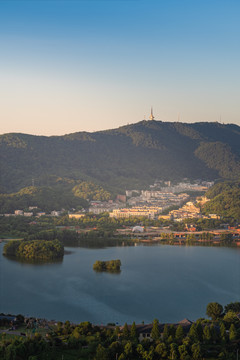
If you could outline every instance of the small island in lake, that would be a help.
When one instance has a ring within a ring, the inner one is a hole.
[[[110,272],[119,272],[121,271],[120,266],[121,268],[121,262],[118,258],[117,260],[103,261],[96,261],[93,266],[93,270],[101,272],[105,271]]]
[[[36,260],[47,261],[57,259],[62,259],[64,254],[64,247],[62,243],[58,240],[54,240],[50,241],[44,240],[20,241],[16,241],[12,240],[5,244],[3,250],[3,255],[28,260]]]

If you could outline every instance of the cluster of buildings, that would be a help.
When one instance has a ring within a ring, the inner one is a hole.
[[[192,218],[199,219],[197,218],[202,218],[221,219],[219,218],[221,217],[216,214],[210,214],[206,216],[201,213],[201,209],[197,206],[198,202],[192,202],[190,201],[177,210],[173,210],[168,213],[170,214],[164,217],[166,219],[170,219],[176,221],[181,221],[187,219]]]
[[[195,218],[202,217],[199,207],[190,202],[186,203],[190,197],[190,195],[183,191],[189,191],[200,192],[205,191],[214,183],[198,180],[192,184],[189,182],[182,182],[172,185],[170,181],[159,181],[150,186],[150,190],[126,190],[125,195],[117,195],[116,200],[102,201],[91,201],[90,203],[89,212],[97,215],[108,211],[110,218],[146,217],[150,219],[155,219],[159,218],[172,219],[179,221],[186,218]],[[178,207],[183,206],[178,210],[174,210],[169,213],[169,215],[159,215],[164,211],[172,207]],[[85,214],[69,214],[69,218],[81,218]]]
[[[37,207],[36,206],[32,206],[28,208],[28,211],[20,210],[15,210],[13,214],[1,214],[1,215],[6,217],[21,216],[29,217],[36,216],[38,217],[43,216],[59,216],[61,215],[63,211],[58,211],[54,210],[49,213],[51,214],[46,214],[46,212],[41,212],[31,211],[37,209]]]
[[[110,212],[114,210],[114,209],[118,209],[125,206],[126,200],[126,196],[122,195],[118,195],[116,201],[111,200],[107,201],[91,201],[90,203],[89,212],[90,212],[94,214],[100,214],[106,212]],[[123,197],[120,201],[119,197],[120,197],[123,196]]]
[[[193,202],[190,201],[177,210],[173,210],[169,212],[169,216],[174,220],[179,221],[181,221],[187,218],[201,218],[202,216],[201,211],[200,213],[200,208],[196,206]]]
[[[161,207],[163,211],[168,208],[172,206],[179,206],[188,200],[190,196],[186,193],[176,194],[169,192],[154,191],[142,190],[140,195],[136,197],[134,197],[128,200],[128,204],[134,206],[146,206],[144,205]]]
[[[172,184],[172,182],[170,181],[166,181],[156,180],[154,184],[149,186],[152,189],[156,189],[161,191],[162,192],[169,192],[176,193],[189,191],[193,192],[198,191],[202,192],[203,191],[207,191],[210,187],[214,185],[214,181],[204,181],[200,179],[195,180],[192,184],[186,178],[184,182],[180,182],[176,184]]]
[[[120,218],[139,217],[146,217],[150,219],[155,219],[159,213],[160,214],[162,212],[162,208],[160,207],[146,206],[141,206],[143,207],[123,208],[119,209],[115,209],[111,212],[109,214],[110,217],[115,218]]]
[[[202,197],[199,201],[199,207],[195,204],[189,201],[190,195],[186,192],[201,192],[206,191],[214,183],[210,182],[198,180],[193,183],[187,181],[178,183],[173,185],[170,181],[157,180],[154,184],[150,186],[149,190],[126,190],[126,193],[117,195],[115,201],[111,200],[107,201],[90,201],[88,210],[85,210],[80,213],[76,213],[73,208],[73,213],[69,213],[69,218],[75,219],[79,219],[85,216],[86,211],[98,215],[105,212],[109,213],[109,217],[116,218],[143,217],[151,219],[155,219],[159,218],[170,219],[177,221],[183,220],[187,218],[199,218],[203,217],[200,211],[200,206],[209,200],[205,197]],[[15,210],[13,214],[3,214],[6,216],[17,216],[19,215],[28,217],[33,216],[41,216],[48,215],[44,212],[38,212],[37,206],[30,206],[27,211],[21,210]],[[63,211],[57,211],[53,210],[48,216],[60,216]],[[176,208],[180,207],[179,209],[170,211],[168,215],[159,215],[166,210],[170,208]],[[217,218],[217,214],[212,214],[211,218]]]

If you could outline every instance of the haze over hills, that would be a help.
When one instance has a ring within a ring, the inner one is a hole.
[[[240,127],[233,124],[224,125],[216,122],[212,123],[205,122],[188,124],[177,122],[173,123],[151,120],[153,121],[141,121],[137,123],[110,130],[91,133],[85,132],[79,132],[62,136],[37,136],[18,133],[0,135],[1,169],[0,192],[12,192],[31,185],[33,179],[36,186],[71,184],[72,188],[79,181],[91,181],[109,190],[115,189],[138,188],[152,183],[156,178],[170,180],[185,178],[217,179],[215,178],[234,179],[240,177]]]

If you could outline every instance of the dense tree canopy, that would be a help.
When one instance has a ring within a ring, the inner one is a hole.
[[[62,258],[64,254],[64,248],[62,243],[57,240],[50,241],[40,240],[35,240],[31,241],[12,241],[8,242],[4,245],[3,254],[7,256],[14,256],[18,258],[30,260],[44,260],[44,261]]]
[[[204,213],[208,214],[211,213],[215,213],[222,216],[226,218],[232,218],[240,222],[240,181],[236,182],[227,182],[219,183],[213,186],[206,194],[207,197],[211,199],[210,201],[205,204],[204,209]]]
[[[187,177],[191,179],[201,178],[208,179],[225,178],[234,179],[240,175],[240,154],[239,150],[240,132],[238,125],[225,125],[217,123],[196,123],[190,124],[155,121],[142,121],[137,123],[110,130],[92,133],[78,133],[62,136],[54,136],[50,137],[21,134],[6,134],[0,136],[0,165],[1,171],[0,186],[1,192],[13,192],[30,185],[33,177],[37,186],[53,186],[61,184],[68,185],[72,183],[73,187],[76,181],[96,183],[108,189],[122,190],[128,188],[141,188],[152,183],[157,178],[173,180]]]
[[[237,351],[240,339],[240,321],[234,322],[226,322],[222,319],[212,321],[210,320],[200,319],[191,325],[183,326],[175,324],[162,326],[155,318],[152,325],[152,331],[140,341],[140,335],[145,334],[145,326],[133,324],[129,325],[126,323],[121,327],[111,324],[104,326],[96,326],[87,321],[77,324],[73,324],[67,321],[65,323],[59,322],[48,330],[46,339],[38,333],[32,333],[31,336],[14,336],[10,337],[5,334],[0,334],[0,360],[60,360],[64,358],[71,360],[75,359],[88,360],[168,360],[172,359],[179,360],[213,360],[218,359],[227,360],[236,359]],[[19,322],[24,320],[19,316]]]
[[[93,268],[96,271],[100,271],[115,272],[119,272],[121,268],[121,262],[118,258],[117,260],[103,261],[97,261],[94,263]]]
[[[217,320],[222,315],[223,311],[223,306],[216,302],[212,302],[207,305],[207,307],[206,312],[207,316],[211,317],[213,320]]]

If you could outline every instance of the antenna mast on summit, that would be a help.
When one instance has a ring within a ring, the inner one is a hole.
[[[151,106],[151,113],[149,117],[150,120],[154,120],[155,117],[153,115],[153,111]]]

